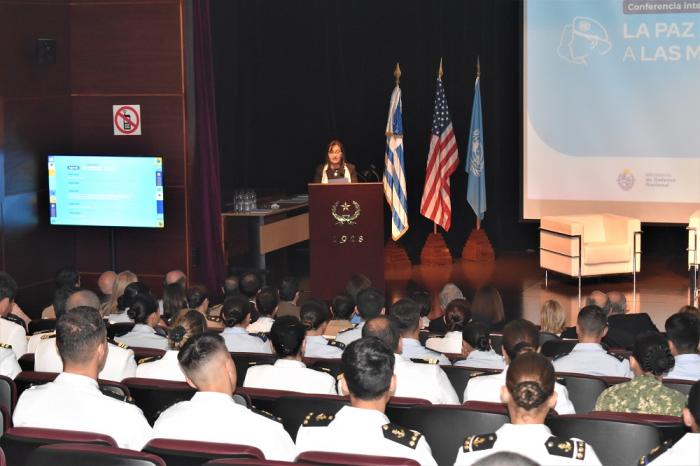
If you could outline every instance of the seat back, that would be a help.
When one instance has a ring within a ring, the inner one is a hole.
[[[144,452],[154,454],[163,459],[168,466],[200,466],[207,461],[212,459],[236,457],[241,458],[264,459],[263,453],[257,448],[251,446],[208,442],[190,441],[166,439],[152,439],[143,449]]]
[[[136,324],[132,322],[118,322],[116,323],[112,323],[107,326],[107,335],[109,339],[125,335],[131,331]]]
[[[11,378],[4,376],[0,376],[0,406],[4,406],[11,415],[17,400],[17,388],[14,382]]]
[[[58,373],[48,372],[27,371],[23,371],[15,377],[14,381],[17,391],[17,397],[21,396],[22,392],[28,388],[35,385],[41,385],[53,381],[58,375]]]
[[[289,466],[302,464],[303,463],[271,460],[225,458],[223,459],[217,459],[206,462],[203,466],[230,465],[261,466]]]
[[[502,343],[503,335],[500,333],[491,333],[489,337],[491,346],[494,351],[498,354],[502,354]]]
[[[476,375],[485,374],[500,373],[501,369],[493,369],[475,368],[463,366],[441,366],[441,367],[448,377],[459,398],[460,402],[463,402],[462,398],[470,377]]]
[[[415,460],[404,458],[366,455],[313,451],[308,451],[298,455],[295,461],[309,464],[326,465],[351,466],[421,466]]]
[[[165,462],[157,456],[151,454],[125,449],[80,443],[75,444],[56,444],[40,446],[29,454],[27,466],[85,465],[94,466],[166,466]]]
[[[34,371],[35,357],[34,353],[26,353],[18,358],[18,362],[22,371]]]
[[[393,419],[400,417],[401,412],[412,409],[416,406],[427,405],[432,406],[431,402],[425,399],[405,397],[397,397],[395,396],[390,398],[389,402],[386,407],[385,414],[393,423]]]
[[[134,353],[134,358],[137,362],[143,358],[156,357],[161,357],[165,355],[165,350],[153,348],[139,347],[135,347],[131,346],[130,348]]]
[[[663,379],[662,381],[664,386],[679,391],[683,393],[688,396],[691,388],[695,382],[695,381],[686,380],[682,379]]]
[[[342,372],[340,359],[311,358],[304,358],[304,363],[310,368],[318,370],[327,373],[336,379]]]
[[[42,332],[52,330],[54,330],[56,325],[56,319],[55,318],[51,319],[34,319],[29,322],[27,330],[27,335],[32,335],[38,332]]]
[[[280,390],[256,388],[245,387],[241,387],[236,390],[236,393],[246,397],[251,401],[251,405],[258,409],[270,412],[273,412],[275,403],[277,399],[283,396],[290,396],[299,395],[299,393],[295,392]]]
[[[284,396],[276,399],[271,412],[282,419],[285,430],[289,433],[293,440],[296,440],[297,431],[304,421],[306,416],[310,413],[324,413],[328,415],[335,415],[342,407],[350,404],[349,398],[345,397],[329,395],[302,395]]]
[[[663,415],[639,413],[626,413],[599,411],[594,411],[585,416],[588,418],[624,422],[632,422],[653,424],[659,431],[663,441],[669,440],[674,442],[681,438],[686,433],[686,429],[681,417]]]
[[[242,388],[248,368],[255,365],[272,364],[277,360],[277,356],[270,354],[235,352],[230,353],[236,367],[237,375],[237,386]]]
[[[562,379],[562,383],[566,386],[570,399],[573,404],[577,414],[586,414],[594,410],[598,396],[609,386],[603,378],[589,375],[569,373],[556,373],[557,379]]]
[[[547,357],[552,358],[560,354],[570,352],[578,342],[577,340],[571,340],[566,339],[562,340],[551,340],[544,342],[540,350],[541,354]]]
[[[177,402],[190,400],[196,391],[184,382],[167,381],[163,380],[140,378],[128,378],[121,381],[127,387],[134,402],[142,411],[147,420],[152,425],[160,414],[163,411]]]

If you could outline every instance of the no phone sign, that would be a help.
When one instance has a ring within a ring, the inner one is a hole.
[[[119,136],[128,136],[141,135],[141,114],[140,105],[113,105],[113,117],[114,135]]]

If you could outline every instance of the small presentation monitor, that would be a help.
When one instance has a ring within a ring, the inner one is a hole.
[[[163,157],[155,156],[103,156],[81,155],[48,155],[48,165],[50,224],[55,225],[129,227],[164,228]]]

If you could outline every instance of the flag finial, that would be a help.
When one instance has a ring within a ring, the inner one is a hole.
[[[477,77],[480,77],[480,60],[478,55],[477,58],[477,64],[476,69]]]
[[[394,72],[395,82],[398,87],[399,83],[401,75],[401,70],[398,62],[397,61],[396,66]]]
[[[443,74],[442,58],[441,56],[440,63],[438,73],[438,78],[441,79],[442,79],[444,72]]]

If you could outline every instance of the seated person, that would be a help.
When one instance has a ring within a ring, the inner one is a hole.
[[[250,323],[253,306],[245,297],[239,295],[228,298],[224,301],[221,314],[225,327],[221,334],[230,353],[231,352],[244,352],[270,354],[272,353],[272,347],[268,338],[262,334],[251,334],[246,331],[246,328]]]
[[[210,303],[207,289],[203,286],[199,285],[195,285],[187,289],[186,293],[189,309],[200,313],[204,318],[206,324],[205,329],[217,330],[221,330],[224,326],[221,319],[207,317],[213,317],[208,310],[210,310],[209,305]]]
[[[533,323],[524,319],[518,319],[509,322],[503,329],[502,351],[506,369],[511,362],[521,355],[530,352],[537,352],[539,339],[538,329]],[[505,383],[507,370],[497,374],[486,375],[470,378],[463,396],[464,401],[471,401],[502,402],[498,391]],[[557,394],[555,410],[560,414],[575,414],[575,409],[569,398],[567,388],[558,383],[554,383],[554,389]]]
[[[675,362],[665,338],[659,332],[648,332],[637,336],[630,359],[630,365],[636,377],[631,381],[614,385],[603,391],[596,400],[595,411],[607,411],[633,413],[658,414],[672,416],[681,416],[683,408],[686,402],[686,396],[682,393],[662,385],[662,377],[672,369]]]
[[[426,329],[427,330],[430,324],[429,315],[432,309],[432,300],[431,296],[429,292],[424,290],[414,290],[409,294],[409,298],[415,302],[418,305],[420,313],[420,330]]]
[[[56,328],[56,342],[64,370],[53,382],[33,386],[24,391],[17,402],[13,417],[14,426],[57,429],[92,432],[111,436],[121,448],[140,450],[151,438],[152,431],[141,410],[136,406],[103,394],[97,383],[97,377],[105,366],[108,350],[105,325],[99,312],[94,308],[78,307],[67,312],[58,318]]]
[[[110,295],[110,299],[100,307],[100,311],[104,317],[108,318],[112,315],[121,313],[118,307],[118,300],[124,293],[126,287],[130,284],[138,281],[137,275],[128,270],[118,273],[114,281],[112,293]]]
[[[252,446],[260,449],[268,460],[292,461],[294,457],[294,443],[280,421],[272,416],[237,404],[232,397],[236,387],[236,369],[221,335],[206,333],[191,337],[178,353],[179,364],[186,377],[187,384],[199,391],[188,401],[182,401],[171,406],[160,415],[154,424],[153,437],[158,438],[237,444]]]
[[[420,308],[413,300],[404,298],[392,304],[389,310],[389,315],[394,318],[398,326],[401,336],[401,343],[402,349],[401,356],[415,362],[429,362],[436,361],[441,365],[451,365],[449,359],[440,353],[426,348],[422,345],[419,339],[420,327]]]
[[[496,332],[500,332],[503,328],[505,324],[505,319],[504,308],[501,295],[495,287],[489,285],[480,289],[475,293],[471,308],[471,312],[472,320],[484,322],[489,328],[491,333]]]
[[[243,387],[260,388],[294,391],[304,393],[335,394],[335,379],[328,374],[307,368],[302,361],[302,356],[304,349],[305,329],[302,323],[296,318],[292,316],[284,316],[275,320],[270,332],[270,339],[274,349],[279,358],[273,365],[257,365],[248,369]]]
[[[72,288],[58,288],[53,295],[53,303],[51,307],[52,316],[60,316],[66,312],[68,300],[79,294],[92,295],[96,296],[92,291],[86,290],[76,290]],[[27,353],[35,353],[37,347],[42,340],[48,338],[52,335],[55,335],[55,327],[54,330],[49,330],[41,332],[36,332],[32,335],[27,337]],[[81,305],[92,307],[97,303],[99,306],[99,299],[95,300],[90,296],[87,301],[80,299],[81,304],[71,306],[71,308],[77,307]]]
[[[17,290],[17,285],[14,279],[8,274],[4,272],[0,272],[0,318],[0,342],[10,346],[18,359],[26,353],[27,347],[26,331],[24,327],[5,318],[12,310],[14,300]]]
[[[579,341],[568,353],[563,353],[554,357],[553,364],[557,372],[571,372],[598,376],[633,377],[628,360],[621,355],[609,352],[601,346],[601,342],[608,330],[606,317],[602,309],[595,305],[589,305],[581,309],[578,315],[576,328]]]
[[[471,318],[471,314],[469,302],[463,299],[455,299],[448,304],[445,310],[444,319],[446,326],[446,334],[443,336],[429,338],[426,342],[426,347],[430,349],[441,353],[458,354],[462,353],[462,331],[465,324],[469,322]]]
[[[500,355],[493,350],[490,343],[490,339],[487,325],[481,322],[469,322],[464,328],[462,333],[463,343],[462,353],[466,358],[455,362],[454,366],[495,369],[504,369],[506,366],[502,355]]]
[[[80,287],[80,274],[77,268],[71,265],[72,266],[64,266],[59,268],[54,275],[54,295],[59,290],[64,289],[70,291],[77,291]],[[56,318],[54,303],[53,303],[42,310],[41,317],[43,319],[51,319]]]
[[[277,316],[291,315],[299,318],[300,308],[298,304],[300,293],[297,280],[292,277],[287,277],[282,280],[279,289],[279,300]]]
[[[168,336],[168,349],[162,357],[154,357],[139,361],[139,364],[136,370],[136,377],[186,382],[185,376],[181,369],[177,358],[178,352],[187,341],[194,336],[203,333],[206,329],[206,322],[203,315],[199,311],[190,310],[174,322],[174,326],[170,330]]]
[[[428,326],[428,330],[432,333],[436,333],[443,334],[447,332],[446,323],[444,319],[444,312],[450,302],[456,299],[464,299],[464,296],[461,290],[453,283],[446,283],[443,287],[439,294],[440,307],[443,314],[439,317],[431,320]]]
[[[189,307],[187,300],[186,290],[181,284],[176,282],[165,286],[163,290],[162,307],[162,320],[165,325],[169,325],[177,319],[181,313],[183,313],[187,311]]]
[[[360,317],[360,322],[352,328],[339,332],[336,336],[336,341],[340,342],[346,345],[353,341],[362,337],[362,329],[366,321],[374,317],[384,314],[385,310],[385,297],[383,293],[373,288],[365,288],[358,293],[355,302],[355,314]]]
[[[323,413],[309,413],[297,434],[296,443],[297,452],[312,451],[322,451],[407,458],[412,459],[423,465],[432,465],[436,464],[426,439],[418,432],[392,424],[384,413],[387,403],[394,393],[396,385],[396,376],[393,375],[395,358],[391,351],[377,338],[368,337],[352,342],[344,353],[342,359],[342,368],[344,376],[340,381],[343,392],[349,393],[351,406],[344,406],[334,416]]]
[[[535,352],[527,352],[514,359],[507,369],[504,384],[499,391],[500,399],[507,405],[511,423],[505,424],[494,432],[468,436],[457,452],[456,465],[470,465],[482,458],[499,451],[517,451],[541,465],[600,465],[601,463],[592,447],[576,437],[568,439],[554,436],[551,431],[545,424],[545,419],[550,410],[555,408],[557,401],[557,394],[555,390],[554,368],[547,358]]]
[[[350,296],[344,293],[335,296],[331,305],[332,315],[331,319],[326,327],[324,334],[325,338],[331,338],[335,339],[338,333],[347,329],[353,328],[353,325],[350,320],[352,316],[355,306],[354,302]]]
[[[546,341],[553,340],[561,340],[561,333],[565,330],[566,320],[566,312],[563,307],[558,301],[549,299],[542,305],[540,313],[540,335],[539,342],[541,347]]]
[[[327,340],[323,335],[328,324],[329,314],[328,310],[324,304],[318,301],[311,300],[304,303],[301,307],[300,311],[301,321],[306,330],[304,357],[313,358],[322,358],[339,359],[345,347],[344,344],[331,340]]]
[[[129,318],[135,322],[133,329],[128,333],[115,339],[129,346],[147,348],[152,348],[166,350],[168,346],[168,339],[163,335],[159,334],[156,330],[160,317],[157,300],[149,293],[146,293],[135,296],[131,301],[127,313]]]
[[[674,314],[666,320],[665,325],[666,334],[669,341],[669,346],[675,359],[675,363],[673,368],[665,377],[671,379],[700,380],[700,356],[697,349],[700,343],[700,320],[692,314],[687,312]]]
[[[608,319],[608,331],[601,342],[610,348],[631,348],[634,341],[634,335],[630,335],[626,332],[610,324],[610,319]],[[595,305],[601,308],[606,316],[610,317],[611,307],[611,302],[607,294],[597,290],[590,293],[586,298],[585,306]],[[575,326],[564,329],[560,338],[573,339],[578,339]]]
[[[142,282],[135,281],[126,286],[122,295],[117,300],[117,308],[118,312],[109,314],[109,324],[131,322],[133,320],[129,317],[128,312],[136,296],[143,294],[150,294],[150,289]]]
[[[279,300],[277,290],[272,287],[267,286],[262,288],[255,298],[256,308],[260,317],[246,328],[249,333],[269,333],[272,326],[275,320]]]
[[[239,291],[254,305],[256,305],[255,298],[262,288],[263,284],[261,276],[256,271],[247,271],[240,276],[239,283]],[[251,321],[254,322],[260,317],[257,309],[255,309],[251,316]]]
[[[625,295],[617,291],[611,291],[607,293],[610,309],[608,317],[608,323],[609,327],[620,334],[622,341],[615,345],[619,347],[630,347],[634,344],[635,336],[648,331],[658,332],[658,330],[647,313],[637,312],[633,313],[629,312]]]

